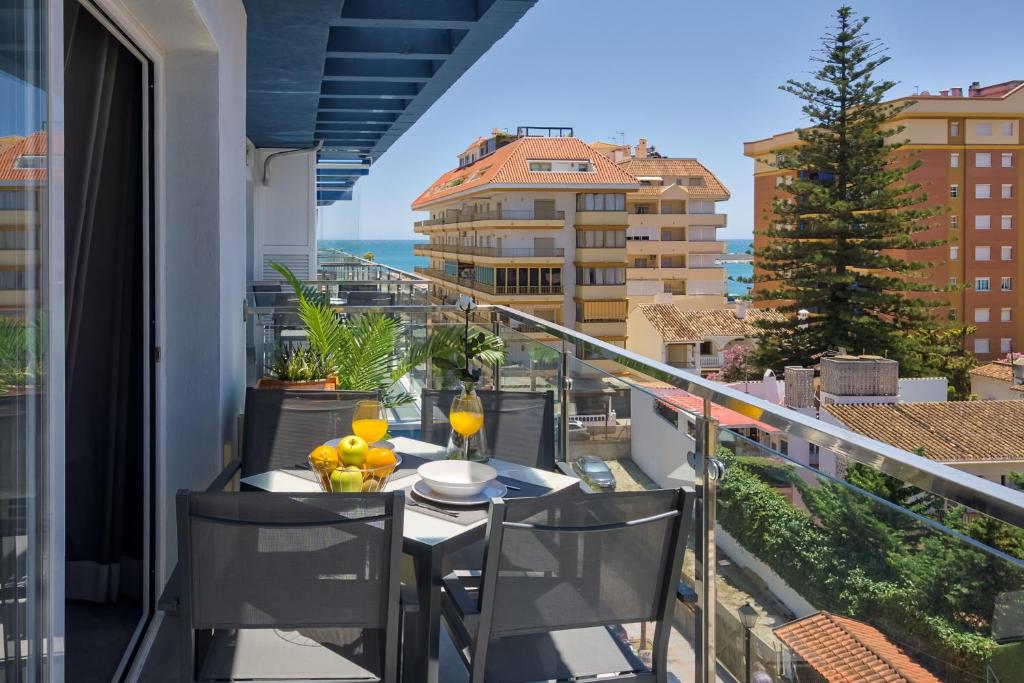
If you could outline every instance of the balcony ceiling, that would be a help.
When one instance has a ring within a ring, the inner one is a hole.
[[[473,63],[517,22],[537,0],[244,0],[248,16],[247,135],[257,147],[300,148],[324,141],[321,160],[350,161],[367,166],[382,155]],[[318,201],[322,204],[351,198],[352,186],[359,175],[325,174],[318,173]]]

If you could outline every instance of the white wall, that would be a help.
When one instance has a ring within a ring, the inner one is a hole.
[[[264,269],[265,257],[288,264],[301,277],[309,278],[316,272],[316,237],[315,152],[308,152],[276,156],[270,163],[267,186],[262,183],[264,163],[269,155],[287,150],[268,148],[256,149],[252,170],[253,184],[254,235],[253,264],[254,279],[278,279],[278,274],[268,267]]]
[[[1009,382],[999,380],[987,377],[971,375],[971,393],[976,395],[981,400],[1019,400],[1024,399],[1024,392],[1012,390]]]
[[[907,403],[926,402],[940,402],[948,400],[948,382],[946,378],[937,377],[935,378],[902,378],[898,380],[898,387],[899,401]]]
[[[672,488],[694,484],[694,471],[687,461],[687,454],[695,449],[695,440],[687,434],[687,416],[680,412],[678,428],[654,410],[655,397],[634,388],[631,393],[630,418],[631,458],[636,465],[662,488]]]

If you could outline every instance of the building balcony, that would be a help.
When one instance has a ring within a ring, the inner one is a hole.
[[[446,212],[445,216],[417,221],[414,224],[414,232],[420,234],[449,229],[463,229],[491,227],[510,228],[560,228],[564,225],[565,211],[503,210],[499,211],[463,212]]]
[[[415,255],[446,254],[465,256],[476,256],[486,258],[564,258],[564,249],[559,247],[545,248],[506,248],[427,243],[429,244],[417,244],[413,247]]]
[[[416,272],[430,278],[434,278],[457,286],[497,297],[529,296],[536,297],[556,297],[563,295],[563,287],[559,285],[495,285],[453,275],[446,273],[442,270],[422,267],[416,267]]]
[[[627,254],[640,256],[647,255],[663,255],[701,253],[726,253],[727,246],[725,242],[716,240],[666,240],[653,238],[648,240],[629,239],[626,243]]]
[[[574,256],[574,260],[577,265],[592,264],[618,264],[624,267],[627,261],[626,256],[627,252],[625,247],[577,247]]]
[[[624,228],[628,226],[628,214],[624,211],[576,211],[575,218],[575,225],[579,227],[594,226],[622,227]]]
[[[617,321],[576,321],[576,328],[580,333],[600,338],[614,338],[618,339],[625,338],[627,329],[625,320]]]
[[[644,214],[628,213],[628,224],[630,228],[684,228],[694,226],[706,226],[716,228],[727,227],[727,214],[712,214],[648,213]]]
[[[575,295],[577,299],[584,300],[606,300],[610,299],[621,300],[626,298],[626,284],[596,285],[581,285],[577,284],[575,290]]]

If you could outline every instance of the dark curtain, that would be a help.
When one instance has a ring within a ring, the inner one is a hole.
[[[143,64],[75,0],[65,1],[66,323],[66,406],[67,598],[99,602],[116,602],[121,595],[141,595],[143,546],[144,362],[143,146]]]

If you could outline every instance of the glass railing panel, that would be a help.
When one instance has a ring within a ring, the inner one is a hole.
[[[793,680],[821,674],[828,665],[851,672],[885,664],[901,670],[920,666],[942,681],[982,681],[1017,680],[1024,630],[1024,564],[1018,555],[1024,535],[1020,528],[993,520],[979,520],[965,509],[897,485],[867,466],[842,463],[833,476],[779,453],[779,433],[761,432],[758,441],[728,429],[718,429],[718,455],[727,469],[717,488],[717,603],[716,653],[719,664],[741,681],[748,674],[747,644],[750,639],[749,669],[755,674],[762,671],[773,679]],[[987,530],[984,540],[971,539],[962,532],[973,523]],[[743,607],[749,603],[756,613],[752,629],[744,626]]]
[[[329,280],[303,281],[303,285],[325,297],[332,306],[424,306],[428,304],[427,281],[376,279],[374,280]],[[247,293],[247,303],[254,308],[295,306],[297,299],[291,286],[286,283],[271,281],[262,281],[251,284]]]

